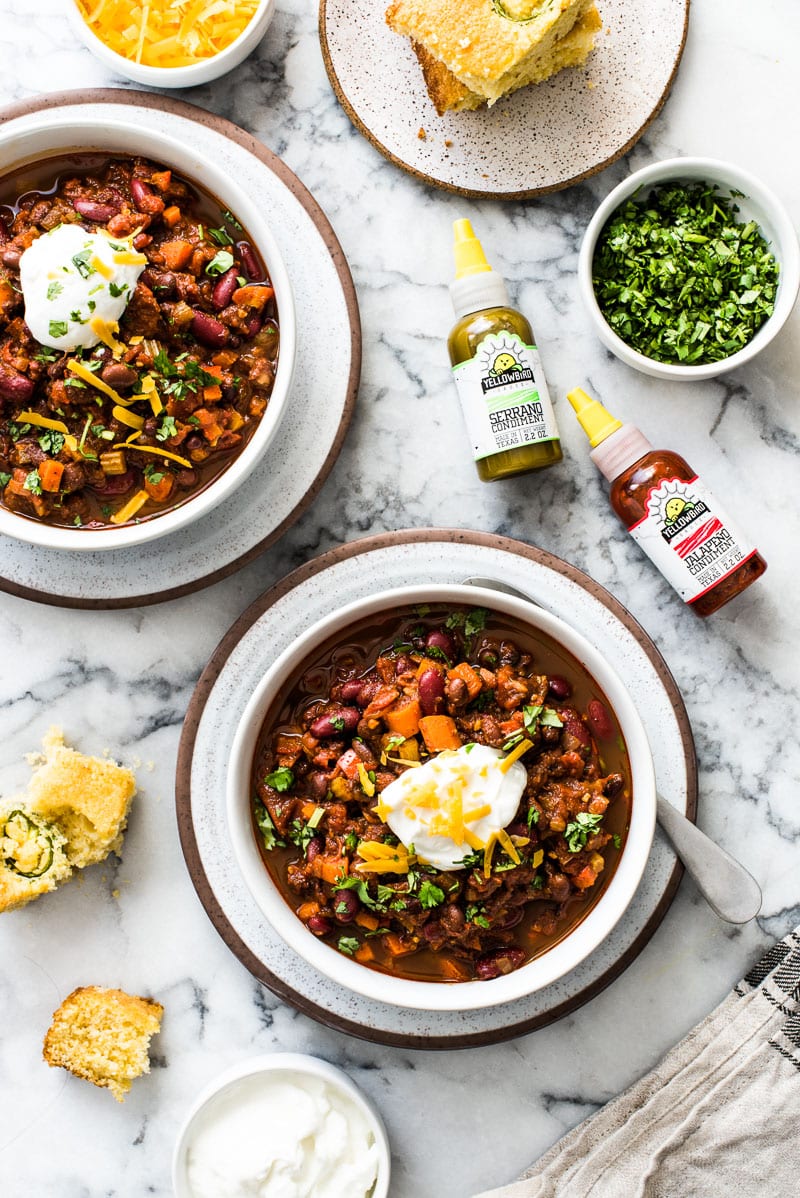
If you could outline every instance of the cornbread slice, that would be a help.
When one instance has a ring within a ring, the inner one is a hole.
[[[151,1037],[160,1031],[163,1006],[151,999],[130,995],[120,990],[91,986],[78,988],[69,995],[55,1012],[44,1041],[43,1055],[47,1065],[63,1068],[99,1087],[110,1089],[117,1101],[122,1102],[134,1079],[150,1071],[149,1046]]]
[[[65,838],[58,828],[33,813],[24,798],[6,800],[0,806],[0,912],[16,908],[53,889],[72,875],[72,869],[65,852]]]
[[[467,90],[491,105],[506,93],[548,77],[559,69],[558,45],[593,5],[593,0],[395,0],[386,11],[386,23],[397,33],[409,36],[431,58],[442,64]],[[461,106],[476,106],[475,101],[461,96]],[[567,58],[577,57],[578,51],[568,49]]]
[[[537,65],[528,84],[538,83],[566,68],[583,65],[594,46],[595,37],[602,24],[598,9],[593,5],[578,19],[573,27],[561,38],[557,40],[550,55],[537,61]],[[412,41],[413,48],[422,68],[428,93],[441,117],[447,110],[460,111],[477,109],[487,102],[485,97],[469,90],[442,62],[435,58],[420,44]]]
[[[48,822],[58,826],[66,838],[66,854],[73,868],[82,868],[101,861],[112,851],[119,852],[129,809],[136,787],[134,773],[111,760],[85,756],[65,745],[63,731],[52,727],[43,741],[45,761],[35,771],[28,785],[29,804],[32,811]]]

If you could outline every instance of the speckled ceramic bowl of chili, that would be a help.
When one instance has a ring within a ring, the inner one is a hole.
[[[216,53],[185,65],[171,66],[150,65],[116,52],[102,37],[102,14],[93,28],[86,20],[80,4],[75,0],[64,0],[72,27],[93,54],[116,74],[147,86],[173,89],[194,87],[207,83],[235,69],[257,46],[264,36],[275,13],[275,0],[259,0],[250,21],[236,38]],[[101,5],[87,4],[90,14],[101,9]],[[214,19],[220,20],[217,13]]]
[[[75,116],[69,109],[50,111],[28,117],[25,132],[0,132],[3,176],[30,169],[32,176],[47,169],[47,160],[80,153],[116,156],[140,156],[172,170],[233,214],[251,239],[267,269],[274,296],[280,335],[280,353],[267,408],[243,449],[206,485],[188,493],[186,498],[144,519],[111,527],[73,528],[37,519],[0,505],[0,533],[43,547],[80,552],[129,548],[173,533],[200,518],[232,494],[253,469],[273,439],[288,405],[294,371],[296,346],[295,308],[292,287],[273,231],[256,202],[237,183],[236,179],[222,172],[210,158],[174,138],[119,118],[99,122]]]
[[[230,755],[226,800],[229,833],[236,861],[247,889],[266,920],[293,950],[331,981],[368,998],[408,1008],[455,1012],[501,1005],[551,985],[590,955],[624,916],[646,867],[655,827],[656,794],[652,757],[647,737],[633,701],[613,666],[583,637],[557,616],[512,596],[472,586],[452,584],[396,588],[344,606],[314,625],[274,662],[251,697],[239,723]],[[514,970],[488,980],[424,981],[377,971],[332,948],[312,934],[279,890],[262,858],[253,821],[251,780],[265,718],[292,688],[313,654],[339,635],[345,640],[364,622],[420,604],[481,608],[514,620],[531,640],[551,643],[566,654],[600,688],[612,710],[623,739],[629,765],[630,807],[624,844],[614,871],[601,894],[575,927],[545,951]]]
[[[599,338],[621,361],[640,372],[665,380],[687,382],[708,379],[746,364],[770,344],[789,318],[800,288],[800,251],[796,232],[783,204],[771,190],[751,174],[732,164],[703,157],[686,157],[658,162],[636,171],[611,191],[598,208],[588,226],[582,242],[578,266],[578,281],[581,297]],[[718,188],[718,194],[738,207],[736,220],[743,223],[754,221],[778,264],[779,274],[773,310],[743,347],[718,360],[688,364],[655,360],[632,347],[609,324],[598,300],[594,279],[596,253],[603,230],[617,211],[638,193],[645,196],[654,188],[667,183],[696,184],[701,182]]]

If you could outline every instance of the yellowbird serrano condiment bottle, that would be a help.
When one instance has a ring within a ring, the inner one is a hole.
[[[559,433],[530,324],[521,313],[511,307],[504,279],[490,267],[468,220],[462,218],[454,223],[456,277],[450,288],[457,321],[450,334],[448,345],[453,372],[479,476],[484,481],[492,481],[553,465],[562,459]]]

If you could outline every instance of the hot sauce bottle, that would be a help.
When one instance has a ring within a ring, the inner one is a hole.
[[[567,397],[590,440],[592,459],[611,484],[610,499],[612,507],[634,539],[696,614],[703,617],[715,612],[762,575],[768,565],[750,541],[730,519],[683,458],[671,451],[656,450],[634,425],[622,423],[580,388],[570,392]]]
[[[563,458],[558,430],[531,326],[523,315],[511,306],[504,279],[490,267],[468,220],[462,219],[454,223],[456,277],[450,289],[457,320],[448,341],[451,364],[479,476],[484,481],[493,481],[549,466]]]

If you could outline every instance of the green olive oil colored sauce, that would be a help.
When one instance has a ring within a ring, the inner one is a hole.
[[[563,459],[558,430],[530,324],[522,314],[510,306],[504,281],[488,264],[468,220],[455,221],[456,278],[450,290],[458,319],[447,340],[450,358],[478,473],[482,481],[493,481],[547,467]]]

